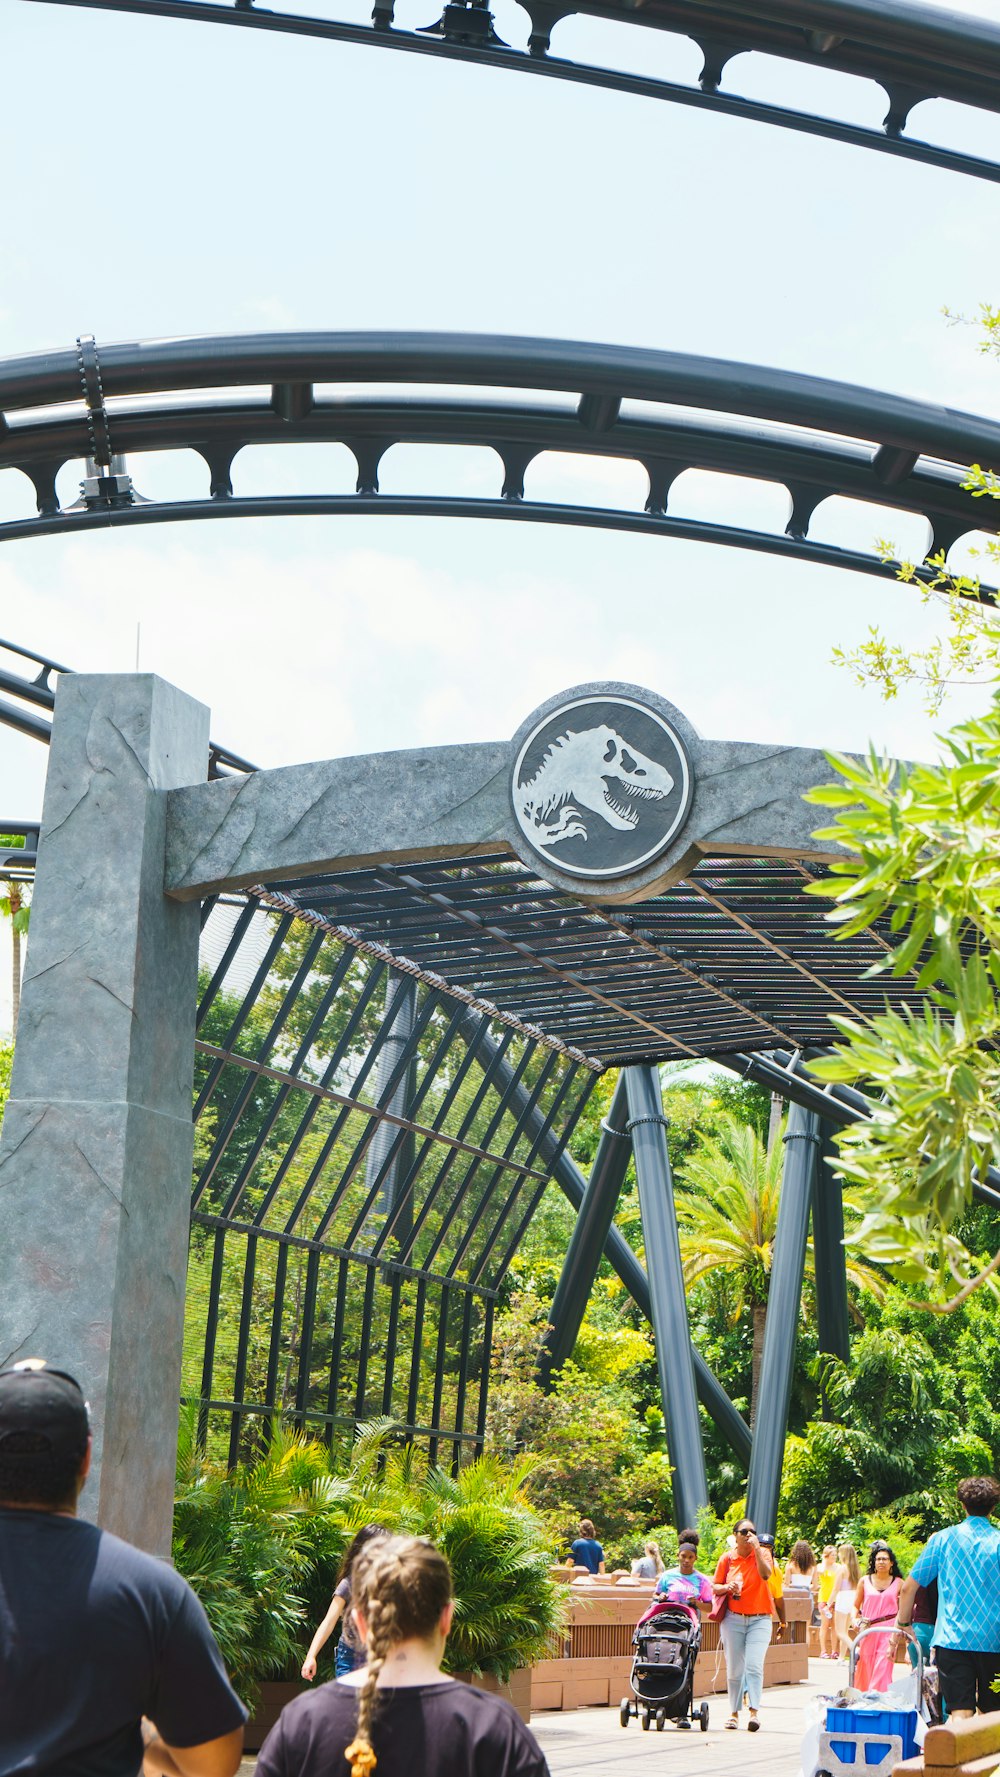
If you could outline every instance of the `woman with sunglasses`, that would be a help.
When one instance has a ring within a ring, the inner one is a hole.
[[[735,1553],[723,1555],[717,1566],[713,1586],[716,1599],[727,1599],[727,1607],[719,1627],[726,1660],[727,1684],[731,1713],[724,1727],[738,1730],[740,1708],[745,1691],[749,1705],[748,1731],[757,1732],[760,1726],[758,1713],[763,1685],[764,1661],[776,1613],[769,1582],[774,1562],[769,1548],[762,1547],[751,1519],[742,1519],[735,1528]]]

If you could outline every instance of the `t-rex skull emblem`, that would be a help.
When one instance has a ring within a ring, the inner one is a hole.
[[[627,832],[635,828],[639,819],[636,803],[644,799],[662,800],[674,789],[674,780],[669,771],[626,742],[613,727],[604,724],[579,732],[570,728],[549,745],[537,771],[527,783],[515,787],[515,796],[526,831],[533,831],[544,846],[589,835],[585,810],[600,816],[614,830]]]

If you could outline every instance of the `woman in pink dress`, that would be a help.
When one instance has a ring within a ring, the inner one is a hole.
[[[887,1542],[877,1541],[871,1547],[867,1573],[862,1576],[855,1593],[851,1626],[862,1631],[885,1622],[886,1634],[867,1637],[859,1646],[854,1683],[861,1690],[888,1691],[893,1679],[892,1640],[890,1627],[896,1620],[902,1576],[896,1557]]]

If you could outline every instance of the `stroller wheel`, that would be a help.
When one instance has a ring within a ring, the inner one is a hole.
[[[651,1724],[651,1712],[648,1707],[642,1710],[641,1724],[644,1731],[649,1731]]]
[[[623,1728],[628,1726],[632,1710],[631,1700],[627,1697],[623,1697],[620,1706],[620,1720]]]
[[[664,1730],[666,1719],[666,1711],[661,1708],[656,1713],[656,1728],[659,1733]]]
[[[709,1723],[709,1707],[707,1702],[703,1702],[698,1713],[701,1731],[706,1733]]]

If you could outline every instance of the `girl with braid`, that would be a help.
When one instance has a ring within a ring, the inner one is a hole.
[[[440,1665],[454,1610],[450,1570],[444,1556],[424,1539],[394,1537],[372,1541],[356,1559],[353,1572],[353,1609],[368,1652],[367,1666],[302,1695],[286,1707],[260,1750],[257,1777],[370,1777],[377,1766],[377,1777],[549,1777],[546,1761],[534,1737],[508,1702],[447,1676]]]

